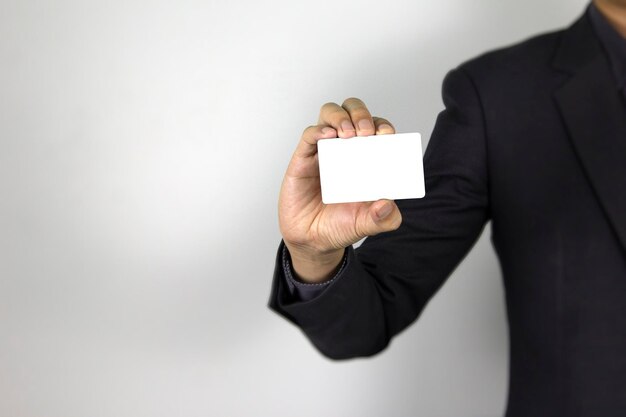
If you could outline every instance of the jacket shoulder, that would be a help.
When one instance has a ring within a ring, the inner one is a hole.
[[[466,71],[474,79],[497,76],[501,74],[522,73],[530,74],[544,70],[550,66],[563,35],[567,29],[561,29],[561,30],[540,34],[511,45],[492,50],[471,59],[459,65],[459,69]]]

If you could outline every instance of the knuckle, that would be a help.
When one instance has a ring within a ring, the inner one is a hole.
[[[367,236],[367,228],[365,224],[370,220],[358,217],[354,219],[353,229],[352,233],[356,236],[359,237],[363,236]]]
[[[320,107],[321,112],[328,111],[332,109],[337,109],[335,108],[339,105],[333,102],[326,102]]]
[[[393,229],[391,230],[396,230],[401,226],[402,222],[402,218],[401,214],[399,215],[394,217],[392,225]]]
[[[309,125],[303,130],[302,134],[305,135],[311,133],[313,131],[318,129],[318,125]]]
[[[356,108],[352,110],[351,111],[351,115],[353,119],[358,119],[371,118],[371,116],[367,109],[361,108]]]
[[[361,101],[357,99],[348,99],[353,101],[345,101],[342,107],[350,114],[351,119],[362,119],[366,118],[371,119],[372,117],[369,111],[365,105]]]
[[[356,97],[349,97],[344,100],[343,105],[350,105],[365,106],[364,102],[360,99]]]
[[[341,120],[347,118],[347,114],[343,108],[335,103],[327,103],[322,106],[320,113],[320,121],[325,121],[332,120],[330,121]]]

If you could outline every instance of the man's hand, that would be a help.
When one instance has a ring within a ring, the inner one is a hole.
[[[390,200],[379,200],[375,202],[344,203],[326,205],[322,203],[317,148],[317,140],[337,137],[347,139],[358,136],[393,134],[395,130],[387,120],[372,116],[363,102],[356,98],[349,98],[340,106],[334,103],[328,103],[321,107],[318,124],[305,129],[289,164],[282,183],[279,199],[279,224],[282,236],[291,256],[294,269],[300,279],[307,282],[319,282],[329,278],[340,262],[345,248],[368,236],[397,229],[402,221],[401,213],[394,202]],[[376,170],[376,166],[370,168]]]

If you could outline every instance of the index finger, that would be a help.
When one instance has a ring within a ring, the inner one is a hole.
[[[317,141],[321,139],[335,138],[337,135],[337,131],[331,127],[322,125],[317,125],[311,126],[305,129],[293,155],[300,158],[308,158],[314,156],[317,152]]]

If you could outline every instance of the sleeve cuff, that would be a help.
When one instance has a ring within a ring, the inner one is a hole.
[[[346,264],[347,258],[347,249],[345,252],[340,267],[333,277],[329,280],[319,283],[307,283],[300,281],[295,278],[295,274],[292,268],[291,263],[290,255],[286,246],[283,246],[282,255],[282,264],[288,288],[292,296],[300,301],[309,301],[318,296],[330,285],[339,278]]]

